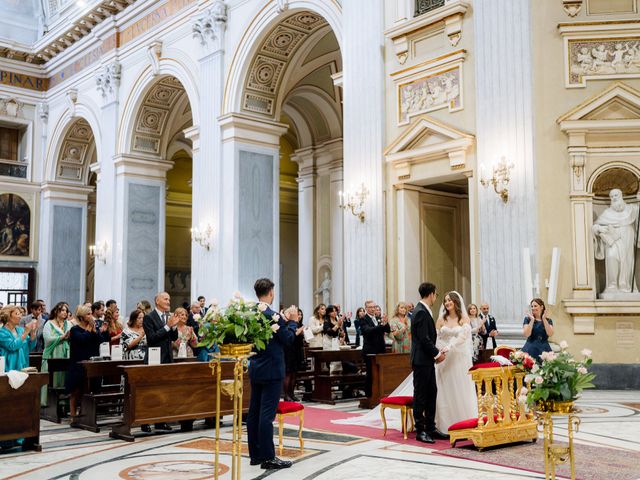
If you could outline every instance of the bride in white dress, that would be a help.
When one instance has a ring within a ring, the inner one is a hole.
[[[445,360],[436,365],[437,398],[436,411],[436,428],[445,433],[453,423],[478,416],[475,387],[468,372],[472,365],[472,346],[470,320],[462,308],[464,301],[458,292],[453,291],[446,294],[436,325],[438,336],[436,345],[439,349],[448,348]],[[363,415],[341,420],[334,420],[333,423],[365,426],[383,428],[380,412],[380,405]],[[388,396],[413,396],[413,374],[411,374]],[[396,409],[386,409],[385,414],[388,428],[401,430],[400,411]]]

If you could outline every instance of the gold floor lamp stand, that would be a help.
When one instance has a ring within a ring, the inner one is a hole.
[[[580,421],[579,417],[573,414],[568,414],[568,444],[560,444],[554,442],[553,421],[553,417],[561,415],[553,412],[541,412],[539,419],[539,424],[542,428],[544,437],[545,480],[556,480],[556,466],[568,462],[570,463],[571,480],[576,480],[575,466],[574,445],[573,441],[574,433],[578,432]]]

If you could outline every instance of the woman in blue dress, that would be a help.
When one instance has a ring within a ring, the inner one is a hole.
[[[523,333],[527,340],[522,350],[538,361],[542,361],[540,359],[541,352],[552,351],[548,338],[553,335],[553,319],[547,318],[546,313],[545,305],[542,299],[538,298],[534,298],[530,304],[531,312],[525,317],[523,325]]]
[[[20,370],[29,367],[29,352],[36,347],[37,339],[37,320],[33,320],[24,327],[20,327],[21,309],[13,304],[4,308],[0,314],[0,322],[4,324],[4,328],[0,328],[0,356],[5,356],[5,371]]]

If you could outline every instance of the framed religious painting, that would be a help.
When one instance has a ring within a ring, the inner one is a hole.
[[[33,234],[35,218],[34,217],[34,209],[35,199],[33,193],[20,192],[18,193],[0,192],[0,259],[7,260],[20,260],[33,259],[34,247]]]

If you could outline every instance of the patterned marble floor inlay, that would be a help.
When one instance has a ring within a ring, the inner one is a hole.
[[[381,429],[334,427],[329,417],[342,418],[346,415],[362,414],[355,401],[345,401],[333,406],[308,403],[303,434],[305,451],[300,452],[297,425],[288,424],[285,429],[283,458],[294,461],[293,468],[280,471],[266,471],[249,464],[246,433],[242,439],[241,478],[247,480],[271,477],[280,480],[428,480],[432,479],[485,480],[544,479],[542,449],[542,442],[477,451],[471,448],[449,448],[445,442],[432,446],[421,444],[412,438],[405,442],[400,434],[383,436]],[[0,453],[0,479],[41,480],[144,480],[211,479],[214,475],[214,431],[206,428],[203,422],[195,422],[194,431],[145,434],[137,429],[135,442],[131,443],[110,439],[107,428],[97,434],[70,428],[67,423],[58,424],[41,421],[41,453],[13,450]],[[583,480],[640,480],[640,424],[640,391],[587,391],[579,402],[580,430],[575,436],[578,479]],[[219,476],[221,480],[231,479],[231,432],[228,420],[221,430]],[[562,442],[567,440],[567,422],[559,417],[556,423],[556,439]],[[567,475],[566,469],[559,469],[559,475]]]

